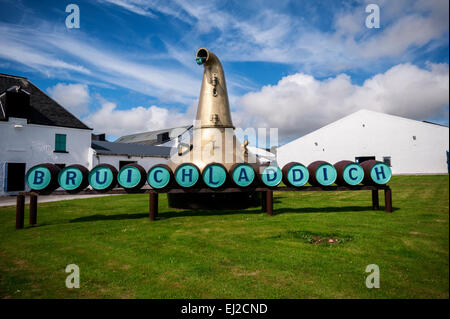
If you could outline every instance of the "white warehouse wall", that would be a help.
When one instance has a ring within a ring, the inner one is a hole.
[[[130,156],[108,155],[97,155],[93,150],[92,157],[92,162],[89,168],[91,169],[100,163],[105,164],[109,164],[113,166],[119,171],[119,165],[120,161],[136,161],[140,165],[147,171],[151,166],[158,164],[167,164],[168,159],[163,157],[137,156]]]
[[[447,157],[446,153],[449,149],[449,128],[443,126],[427,123],[367,110],[361,110],[328,125],[320,129],[279,147],[277,154],[278,165],[281,167],[293,160],[307,165],[317,160],[324,160],[333,164],[341,160],[349,160],[354,161],[355,157],[368,156],[375,156],[377,160],[382,161],[384,156],[391,156],[392,174],[443,174],[448,173]]]
[[[89,167],[89,150],[91,142],[91,130],[40,125],[34,124],[27,124],[27,119],[17,118],[9,118],[9,121],[0,121],[0,195],[14,194],[12,192],[4,193],[5,185],[6,163],[11,162],[26,163],[26,171],[33,166],[42,163],[59,163],[68,165],[73,164],[80,164]],[[55,134],[66,134],[66,149],[68,153],[58,153],[54,152],[55,144]]]

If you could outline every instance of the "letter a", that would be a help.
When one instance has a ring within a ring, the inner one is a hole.
[[[248,182],[250,181],[247,175],[247,173],[245,169],[243,167],[240,171],[238,179],[238,183],[239,182],[242,180],[244,180]]]
[[[68,273],[72,272],[71,274],[66,277],[66,287],[70,289],[75,288],[80,288],[80,272],[79,267],[75,264],[70,264],[66,266],[65,272]]]
[[[74,28],[80,28],[80,10],[78,5],[74,4],[68,4],[65,10],[66,13],[70,13],[66,18],[65,23],[67,28],[71,29]]]
[[[378,5],[376,4],[370,4],[365,8],[366,13],[370,13],[366,18],[366,19],[365,23],[367,28],[380,28],[380,9]]]
[[[367,276],[366,281],[366,287],[370,289],[373,288],[380,288],[380,275],[379,266],[375,264],[371,264],[367,266],[365,271],[368,272],[372,272],[371,274]]]

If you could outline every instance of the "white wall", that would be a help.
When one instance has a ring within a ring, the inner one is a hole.
[[[449,128],[385,114],[366,110],[362,110],[355,113],[278,148],[278,163],[281,167],[291,161],[297,161],[307,165],[317,160],[324,160],[333,164],[340,160],[355,160],[355,157],[364,156],[375,156],[377,160],[383,161],[383,156],[390,156],[393,174],[437,174],[448,173],[447,158],[446,153],[449,149]]]
[[[75,164],[79,164],[89,167],[89,150],[91,142],[91,130],[58,127],[33,124],[27,124],[27,119],[17,118],[9,118],[8,122],[4,121],[0,121],[0,195],[14,194],[16,193],[5,193],[5,163],[9,162],[26,163],[26,171],[33,166],[42,163]],[[58,153],[54,152],[55,146],[55,134],[66,134],[66,149],[68,153]]]
[[[137,161],[137,164],[141,165],[147,172],[150,167],[156,164],[166,164],[168,160],[167,158],[159,157],[151,157],[131,156],[127,156],[105,155],[97,155],[93,150],[92,157],[92,163],[89,168],[91,169],[100,163],[105,164],[109,164],[113,166],[119,171],[119,165],[120,161]]]

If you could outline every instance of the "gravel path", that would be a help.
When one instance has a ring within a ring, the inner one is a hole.
[[[66,200],[80,199],[87,198],[99,197],[110,196],[119,195],[117,194],[100,194],[98,195],[53,195],[39,196],[38,198],[38,202],[41,203],[46,202],[50,202]],[[16,196],[0,196],[0,207],[3,206],[12,206],[16,204]],[[25,201],[26,204],[29,204],[29,196],[26,196]]]

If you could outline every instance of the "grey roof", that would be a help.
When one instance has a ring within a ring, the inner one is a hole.
[[[22,77],[4,74],[0,74],[0,95],[14,86],[18,86],[22,90],[30,94],[30,108],[25,110],[16,109],[7,111],[12,117],[26,118],[28,123],[35,124],[74,128],[92,130],[76,117],[42,91],[26,78]],[[5,116],[0,117],[0,120],[7,120],[9,114],[5,114]],[[5,110],[9,110],[7,106]]]
[[[137,156],[158,157],[162,157],[169,158],[170,154],[171,147],[158,146],[144,145],[128,143],[122,143],[103,141],[92,140],[91,146],[98,154],[103,155],[124,155]]]
[[[446,125],[437,123],[429,121],[423,120],[422,122],[429,124],[440,126],[445,127],[449,127]]]
[[[185,132],[190,129],[193,125],[187,125],[185,126],[177,127],[165,129],[146,132],[133,134],[124,136],[118,138],[115,142],[124,143],[132,143],[150,145],[157,145],[162,143],[158,139],[158,135],[164,133],[169,133],[169,140],[164,141],[163,143],[167,142],[177,137]]]

